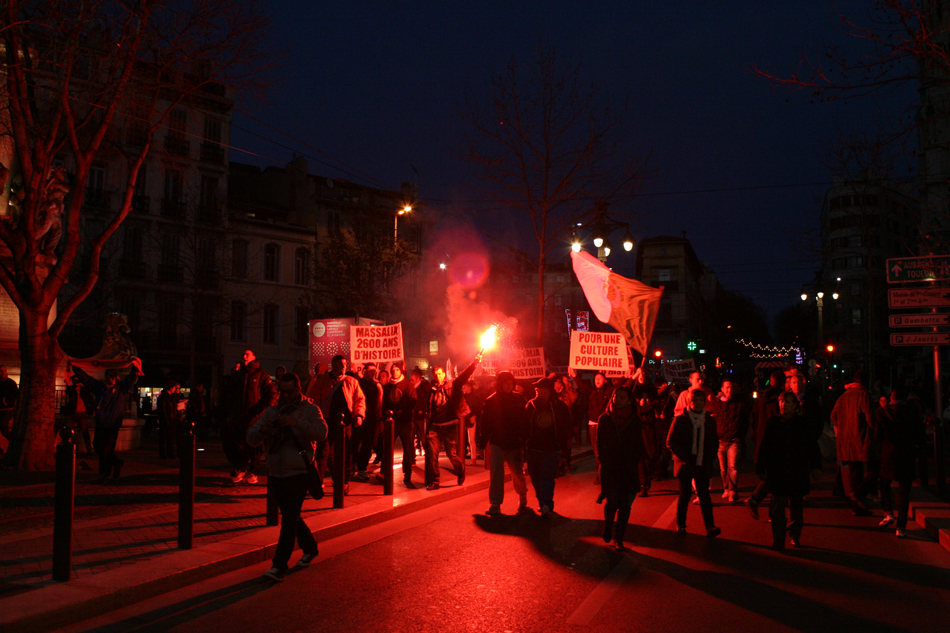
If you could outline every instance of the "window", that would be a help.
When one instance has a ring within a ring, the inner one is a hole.
[[[174,109],[169,116],[169,129],[180,135],[183,135],[187,127],[187,111],[182,109]]]
[[[657,271],[657,282],[667,282],[671,281],[671,274],[672,272],[670,268],[658,268]]]
[[[264,248],[264,266],[263,273],[265,281],[279,281],[280,251],[280,246],[276,244],[267,244]]]
[[[852,310],[852,325],[860,325],[862,321],[862,311],[859,307]]]
[[[861,295],[861,284],[857,283],[852,283],[851,286],[851,295],[856,297]]]
[[[169,169],[165,171],[164,192],[164,196],[166,200],[175,203],[181,203],[183,200],[183,176],[182,172],[176,169]]]
[[[199,219],[212,221],[217,219],[217,197],[218,179],[210,176],[202,175],[200,183],[199,202]]]
[[[158,330],[159,344],[162,349],[168,349],[172,350],[176,348],[177,344],[176,338],[178,318],[178,301],[171,299],[161,299],[158,304]]]
[[[124,231],[124,238],[123,251],[124,259],[129,262],[137,262],[142,261],[144,252],[143,247],[143,236],[142,229],[138,227],[126,227]]]
[[[206,338],[213,336],[214,322],[214,304],[212,300],[201,298],[196,298],[194,305],[194,331],[196,336]]]
[[[89,172],[85,197],[91,202],[101,202],[104,196],[103,192],[105,176],[105,167],[98,165],[91,165]]]
[[[300,346],[305,346],[308,344],[309,330],[309,309],[298,305],[295,309],[294,344]]]
[[[278,340],[278,331],[279,327],[278,320],[278,306],[271,304],[264,306],[263,313],[263,343],[268,344],[277,344]]]
[[[199,238],[197,241],[197,251],[195,255],[195,280],[198,285],[204,287],[212,287],[216,284],[215,273],[215,262],[216,252],[214,240],[207,238]]]
[[[311,261],[310,250],[306,248],[299,248],[295,250],[294,271],[294,283],[298,285],[310,285],[310,273]]]
[[[176,266],[179,264],[180,242],[179,236],[175,234],[165,234],[162,239],[161,264],[165,266]]]
[[[247,335],[247,304],[240,301],[235,301],[231,303],[231,317],[230,321],[231,337],[231,341],[246,341]]]
[[[235,239],[232,243],[231,274],[234,278],[245,279],[248,277],[248,260],[249,244],[246,240],[240,239]]]
[[[222,124],[220,120],[215,118],[206,117],[204,123],[204,135],[203,133],[204,140],[220,144],[222,132]]]

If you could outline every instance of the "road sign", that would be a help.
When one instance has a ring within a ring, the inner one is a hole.
[[[950,306],[950,288],[890,288],[888,292],[888,304],[890,308],[908,308],[931,307]]]
[[[950,344],[950,333],[911,333],[907,334],[891,334],[891,346],[927,346],[946,345]]]
[[[902,327],[930,327],[950,325],[950,314],[915,314],[913,315],[891,315],[889,318],[889,324],[891,328]]]
[[[950,279],[950,256],[924,256],[926,257],[892,258],[887,260],[887,281],[891,283],[912,282],[919,282]]]

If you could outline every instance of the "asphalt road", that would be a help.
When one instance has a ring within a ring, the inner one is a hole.
[[[588,461],[580,474],[557,480],[555,517],[547,521],[536,514],[515,514],[517,499],[509,487],[502,516],[486,517],[487,493],[480,492],[321,544],[321,555],[311,567],[291,572],[283,583],[275,585],[259,577],[270,565],[247,568],[72,627],[67,631],[189,631],[211,633],[298,631],[500,631],[826,631],[830,632],[947,631],[950,597],[950,554],[912,523],[907,540],[877,526],[878,519],[855,517],[823,489],[814,494],[806,507],[802,549],[773,553],[768,522],[754,522],[743,505],[718,505],[714,512],[723,536],[707,541],[698,506],[690,506],[688,537],[675,535],[673,482],[661,482],[652,496],[635,500],[628,537],[631,549],[621,554],[602,542],[602,511]]]

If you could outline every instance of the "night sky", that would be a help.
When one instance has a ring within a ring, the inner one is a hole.
[[[799,297],[801,286],[814,278],[818,260],[816,242],[820,200],[831,180],[826,148],[839,128],[849,131],[870,129],[875,112],[896,112],[914,101],[912,92],[853,102],[811,102],[808,93],[789,94],[753,77],[752,64],[783,74],[795,73],[802,55],[819,56],[825,43],[852,44],[839,32],[831,4],[825,1],[698,3],[598,2],[300,2],[271,2],[273,39],[286,53],[264,102],[241,100],[234,118],[231,160],[262,165],[284,165],[295,151],[309,158],[310,172],[396,190],[404,180],[417,183],[428,213],[439,215],[438,231],[468,221],[506,242],[536,253],[528,235],[484,209],[469,167],[456,149],[464,124],[461,117],[466,99],[485,93],[488,80],[512,58],[528,62],[542,39],[575,57],[586,80],[599,86],[616,102],[629,98],[626,126],[630,154],[649,157],[649,177],[640,197],[615,212],[635,218],[635,237],[687,234],[701,260],[710,265],[727,289],[748,295],[772,316]],[[607,262],[621,272],[632,274],[633,257],[619,253]]]

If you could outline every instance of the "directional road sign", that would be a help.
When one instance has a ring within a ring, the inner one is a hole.
[[[889,318],[889,324],[891,328],[906,327],[933,327],[950,325],[950,314],[915,314],[913,315],[891,315]]]
[[[887,279],[889,283],[914,282],[919,282],[950,279],[950,256],[925,256],[927,257],[893,258],[887,260]]]
[[[888,304],[890,308],[910,308],[931,307],[950,306],[950,288],[890,288],[888,292]]]
[[[946,345],[950,344],[950,333],[910,333],[906,334],[891,334],[891,346],[925,346]]]

